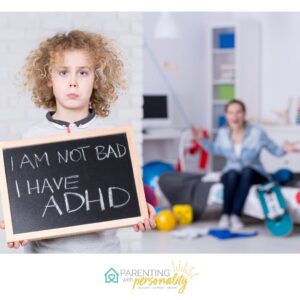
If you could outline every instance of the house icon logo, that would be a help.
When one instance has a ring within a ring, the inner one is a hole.
[[[119,274],[118,273],[114,268],[110,268],[105,274],[105,283],[118,283],[119,278]]]

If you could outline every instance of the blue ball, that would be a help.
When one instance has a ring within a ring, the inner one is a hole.
[[[157,214],[163,209],[162,207],[158,206],[154,208],[156,209],[155,210]]]
[[[293,173],[288,169],[281,169],[272,174],[272,179],[279,182],[280,183],[285,183],[291,180],[293,175]]]
[[[156,182],[161,174],[168,172],[172,172],[176,171],[174,167],[170,164],[160,161],[154,161],[149,163],[148,163],[143,166],[143,180],[144,184],[148,185],[150,188],[154,190]]]

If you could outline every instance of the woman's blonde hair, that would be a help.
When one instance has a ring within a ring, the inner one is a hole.
[[[22,70],[23,83],[25,87],[32,92],[32,98],[36,106],[56,110],[56,102],[52,88],[49,84],[51,80],[51,68],[55,62],[57,54],[69,50],[83,50],[87,52],[94,63],[95,69],[95,85],[90,100],[91,107],[95,110],[96,114],[104,117],[108,115],[110,110],[110,104],[117,99],[119,91],[125,88],[126,84],[124,68],[124,64],[120,58],[120,52],[111,40],[99,34],[78,30],[74,30],[67,33],[59,33],[48,39],[40,43],[39,47],[30,53]]]

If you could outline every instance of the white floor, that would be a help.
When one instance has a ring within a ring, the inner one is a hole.
[[[250,238],[222,240],[219,240],[211,236],[200,237],[192,240],[180,239],[172,237],[170,232],[163,232],[155,230],[143,233],[135,233],[131,228],[125,229],[121,229],[119,235],[121,240],[122,252],[127,253],[300,253],[300,226],[295,226],[293,232],[289,237],[283,238],[278,238],[274,237],[269,234],[261,221],[248,218],[244,218],[248,230],[259,230],[258,236]],[[201,221],[188,226],[199,228],[203,228],[207,227],[212,228],[216,227],[217,223],[217,214],[209,214],[203,217],[205,218]],[[6,247],[4,232],[0,232],[0,253],[23,253],[23,250],[12,250]],[[178,227],[182,229],[187,227]]]
[[[225,240],[220,240],[214,237],[208,235],[193,239],[182,239],[174,238],[170,232],[152,231],[143,233],[140,238],[135,237],[131,234],[126,238],[125,234],[121,234],[122,246],[123,252],[130,253],[300,253],[300,225],[294,226],[294,230],[290,236],[282,238],[271,236],[265,227],[263,221],[245,217],[243,219],[246,225],[246,231],[258,231],[258,235],[250,238],[236,238]],[[217,228],[218,212],[210,212],[204,216],[202,221],[189,225],[195,228]],[[182,226],[176,229],[186,228]]]
[[[170,232],[163,232],[155,231],[143,233],[142,238],[140,239],[130,239],[122,243],[123,252],[130,253],[300,253],[300,227],[298,226],[294,229],[294,233],[290,236],[285,238],[278,238],[270,236],[262,224],[250,225],[248,229],[260,231],[257,237],[222,240],[216,239],[215,237],[209,236],[200,237],[192,240],[175,238],[171,236]],[[193,224],[192,227],[201,227],[206,226],[215,227],[216,222],[205,222],[203,223]]]

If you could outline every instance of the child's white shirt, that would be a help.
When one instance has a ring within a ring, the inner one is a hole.
[[[106,231],[56,238],[48,239],[30,242],[24,249],[25,253],[116,253],[120,252],[120,242],[115,230],[104,230]],[[45,118],[45,119],[32,127],[22,135],[22,138],[31,138],[62,134],[67,134],[67,127],[62,124],[56,123],[55,120],[51,121]],[[71,132],[80,132],[107,127],[103,119],[94,115],[78,126],[75,124],[71,124]],[[48,112],[47,117],[50,116]]]

